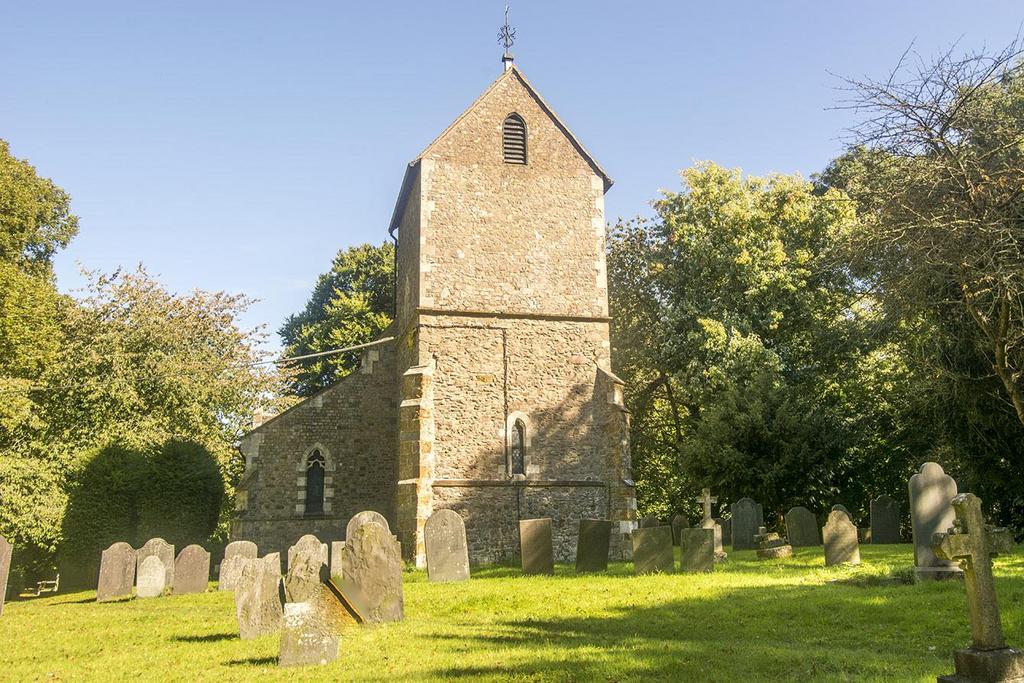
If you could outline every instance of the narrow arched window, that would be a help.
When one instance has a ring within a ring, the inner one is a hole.
[[[503,155],[505,163],[527,164],[527,134],[525,121],[517,113],[511,113],[505,118],[502,129]]]
[[[511,474],[525,474],[525,424],[521,419],[517,419],[513,425],[511,437]]]
[[[314,450],[307,456],[305,477],[306,483],[305,515],[322,515],[324,508],[324,483],[325,461],[322,453],[318,450]]]

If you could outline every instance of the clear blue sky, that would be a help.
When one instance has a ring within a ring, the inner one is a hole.
[[[82,232],[56,262],[59,287],[67,291],[81,284],[77,265],[108,270],[141,262],[174,289],[240,290],[260,300],[243,322],[276,330],[285,317],[301,308],[315,279],[340,247],[383,239],[406,164],[500,73],[498,33],[504,2],[433,2],[11,2],[0,13],[0,137],[71,194]],[[617,182],[606,197],[607,219],[645,213],[660,188],[677,188],[677,171],[703,158],[753,173],[819,171],[839,150],[849,114],[830,110],[839,96],[836,74],[884,77],[912,41],[922,54],[932,54],[959,40],[964,47],[1002,47],[1016,36],[1024,15],[1020,1],[696,2],[512,2],[511,18],[519,33],[515,61]]]

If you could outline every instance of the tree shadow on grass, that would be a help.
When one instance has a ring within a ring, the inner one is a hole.
[[[269,656],[265,657],[257,657],[235,660],[231,660],[226,663],[230,666],[245,666],[249,667],[256,666],[277,665],[278,661],[276,657]]]
[[[216,634],[196,635],[181,635],[173,636],[172,640],[179,642],[194,643],[205,643],[239,639],[238,633],[214,633]]]

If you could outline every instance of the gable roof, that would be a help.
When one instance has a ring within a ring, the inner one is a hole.
[[[584,160],[588,163],[597,175],[602,178],[606,193],[614,182],[592,155],[582,144],[572,131],[567,127],[518,68],[514,64],[505,71],[482,93],[414,159],[408,164],[389,227],[388,232],[393,236],[399,225],[412,186],[418,174],[420,160],[428,154],[446,134],[454,128],[493,90],[507,78],[516,77],[552,121],[562,132]]]

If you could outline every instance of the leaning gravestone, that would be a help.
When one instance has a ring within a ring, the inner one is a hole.
[[[359,512],[350,519],[346,527],[346,539],[350,538],[357,528],[368,522],[374,522],[382,525],[384,529],[390,533],[390,528],[386,518],[378,512],[370,510]]]
[[[229,543],[225,548],[224,556],[219,568],[218,585],[218,590],[233,590],[240,575],[246,559],[255,559],[258,555],[258,549],[255,543],[248,541],[237,541]]]
[[[899,503],[889,495],[882,495],[870,501],[870,543],[875,544],[896,544],[900,542],[900,526]]]
[[[210,553],[200,546],[193,544],[183,549],[178,555],[175,562],[173,593],[177,594],[202,593],[207,590],[210,572]]]
[[[8,580],[13,548],[11,544],[0,534],[0,615],[2,615],[6,597]]]
[[[932,541],[935,534],[946,532],[954,523],[955,517],[951,502],[957,493],[957,487],[953,478],[945,474],[941,466],[933,462],[926,462],[920,467],[919,472],[911,477],[908,483],[915,558],[915,575],[920,580],[947,578],[963,574],[959,564],[953,560],[939,559],[933,550]]]
[[[685,528],[680,530],[681,566],[681,570],[688,573],[707,572],[713,571],[715,559],[715,541],[713,529],[699,528]]]
[[[166,586],[166,568],[159,555],[150,555],[141,561],[137,570],[136,593],[138,598],[152,598],[159,597],[163,592]]]
[[[240,636],[243,640],[250,639],[278,631],[281,627],[282,607],[280,598],[281,566],[279,553],[272,553],[262,558],[242,558],[243,566],[233,591],[236,615]]]
[[[519,520],[521,563],[523,574],[553,574],[554,570],[552,532],[552,520],[547,518]]]
[[[659,526],[633,530],[632,543],[634,570],[637,575],[659,572],[670,573],[674,571],[674,552],[672,542],[671,528],[667,526]]]
[[[825,566],[830,566],[845,563],[856,565],[860,563],[860,557],[858,539],[858,530],[846,513],[841,510],[832,510],[822,531],[824,543]]]
[[[672,519],[671,523],[673,534],[673,541],[674,545],[680,545],[680,531],[685,528],[689,528],[689,520],[685,515],[677,514]]]
[[[464,521],[458,513],[449,509],[441,509],[433,513],[427,520],[424,527],[424,538],[428,580],[434,582],[450,582],[467,580],[470,576],[467,542]]]
[[[754,540],[754,536],[764,523],[762,505],[745,496],[730,506],[732,514],[732,545],[734,549],[755,549],[759,546]]]
[[[346,541],[343,551],[343,584],[354,587],[360,593],[360,612],[367,623],[378,623],[403,620],[404,616],[404,602],[402,582],[402,561],[400,544],[387,528],[375,523],[368,523],[358,527]]]
[[[151,556],[156,556],[160,558],[165,570],[165,587],[172,587],[174,580],[174,567],[175,551],[174,546],[168,543],[163,538],[153,538],[146,542],[144,546],[137,551],[137,574],[141,574],[142,561]]]
[[[594,519],[580,519],[577,545],[576,564],[576,573],[595,572],[607,571],[611,529],[611,521]]]
[[[821,545],[818,524],[814,514],[804,507],[798,506],[789,510],[785,516],[786,531],[790,545],[795,548]]]
[[[135,580],[136,568],[136,551],[126,542],[116,542],[102,552],[97,590],[97,602],[103,602],[131,596],[132,588]]]
[[[305,541],[308,544],[313,543],[307,539],[316,539],[318,549],[317,551],[321,564],[327,565],[329,560],[328,553],[328,545],[319,541],[314,535],[308,534],[301,537],[297,543],[289,548],[287,555],[289,569],[292,565],[293,557],[299,548],[299,545]],[[310,547],[306,547],[305,550],[308,551]]]
[[[326,563],[323,550],[324,546],[315,535],[308,534],[301,537],[297,543],[289,549],[289,558],[287,574],[284,580],[284,588],[287,602],[304,602],[310,600],[313,595],[319,592],[321,584],[321,569]]]

